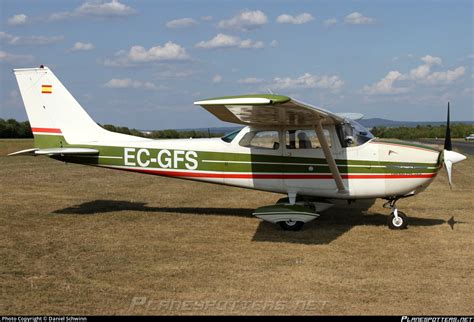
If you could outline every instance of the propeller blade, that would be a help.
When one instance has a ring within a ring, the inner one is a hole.
[[[452,162],[448,160],[445,160],[444,163],[445,168],[447,172],[448,178],[448,180],[450,188],[452,187]]]
[[[444,150],[444,165],[446,169],[448,177],[448,179],[450,187],[452,186],[452,165],[462,161],[466,159],[466,156],[463,155],[454,151]]]
[[[447,118],[446,131],[445,136],[444,149],[450,151],[452,150],[451,134],[450,127],[450,104],[448,101]]]
[[[450,188],[452,185],[452,167],[453,165],[466,159],[466,156],[456,152],[452,151],[451,133],[450,126],[450,103],[448,102],[446,131],[443,155],[444,163],[447,172]]]

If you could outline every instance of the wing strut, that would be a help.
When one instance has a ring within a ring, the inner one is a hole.
[[[315,127],[316,133],[317,135],[325,156],[327,162],[336,184],[337,188],[339,189],[339,193],[347,194],[348,193],[343,183],[342,178],[338,169],[336,163],[330,150],[330,148],[323,131],[322,124],[322,119],[319,119]]]

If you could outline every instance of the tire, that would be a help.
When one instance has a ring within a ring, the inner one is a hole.
[[[305,222],[297,221],[283,221],[279,222],[279,224],[282,229],[288,231],[299,231],[303,227],[304,223]]]
[[[408,218],[406,214],[400,211],[398,211],[398,213],[399,221],[397,222],[393,213],[388,217],[388,227],[391,229],[395,230],[399,230],[406,229],[408,224]]]

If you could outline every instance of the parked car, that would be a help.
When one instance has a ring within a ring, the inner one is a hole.
[[[469,136],[465,137],[466,142],[467,141],[474,140],[474,134],[470,134]]]

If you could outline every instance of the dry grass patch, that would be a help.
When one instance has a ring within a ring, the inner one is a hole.
[[[473,194],[472,189],[474,161],[469,159],[455,167],[453,192],[449,190],[445,173],[441,173],[424,193],[399,202],[399,207],[409,215],[409,228],[404,231],[391,231],[386,226],[387,210],[382,208],[382,200],[371,203],[358,202],[348,207],[342,204],[333,208],[299,232],[284,232],[277,226],[262,222],[251,215],[253,209],[276,201],[281,195],[62,163],[42,157],[0,157],[0,281],[1,287],[0,310],[2,314],[240,314],[426,314],[431,315],[474,314],[473,243]],[[130,310],[133,297],[142,297],[149,306],[139,304]],[[23,149],[31,146],[11,147],[0,141],[0,151]],[[453,216],[457,223],[452,230],[446,222]]]

